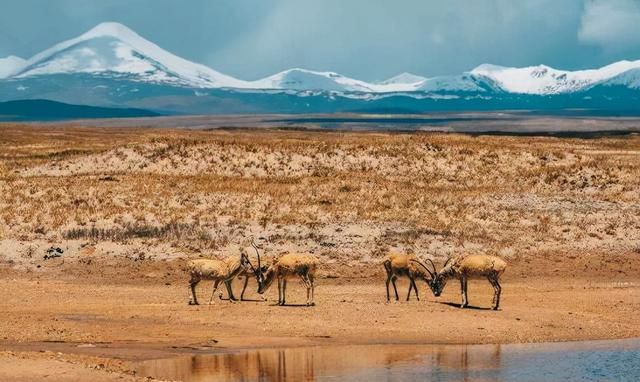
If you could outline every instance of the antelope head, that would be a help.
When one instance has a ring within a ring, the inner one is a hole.
[[[452,271],[452,265],[453,265],[452,261],[453,257],[449,257],[446,261],[443,266],[439,272],[437,272],[432,284],[432,291],[436,297],[440,296],[445,286],[451,275]]]
[[[275,278],[276,273],[275,270],[275,266],[273,265],[270,267],[265,265],[261,265],[259,251],[254,245],[255,250],[258,255],[258,267],[255,272],[258,285],[258,293],[261,294],[265,293],[267,289],[271,286]]]
[[[268,267],[261,264],[261,258],[258,247],[256,245],[253,236],[251,238],[251,245],[254,249],[256,253],[257,259],[257,268],[253,267],[253,265],[249,262],[251,268],[256,278],[257,282],[260,288],[264,284],[265,274],[267,271]]]
[[[276,261],[270,266],[262,265],[259,251],[253,240],[251,244],[256,252],[258,260],[258,267],[254,271],[257,280],[258,286],[258,293],[263,294],[270,287],[273,282],[275,278],[276,272]]]
[[[425,279],[425,280],[436,297],[440,296],[446,282],[437,271],[435,265],[431,259],[426,259],[427,263],[428,261],[431,266],[430,270],[425,264],[418,260],[412,259],[411,261],[419,265],[430,275],[431,279],[429,280]]]
[[[438,275],[435,276],[437,277],[433,279],[431,284],[430,285],[434,296],[439,297],[441,294],[443,290],[447,280]]]

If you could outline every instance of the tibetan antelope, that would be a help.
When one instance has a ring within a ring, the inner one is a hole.
[[[244,282],[242,290],[240,296],[240,301],[244,301],[244,295],[248,285],[249,279],[256,276],[256,271],[253,267],[249,261],[249,267],[243,267],[241,271],[237,274],[236,278],[244,278]],[[259,270],[260,274],[266,272],[268,267],[262,265]],[[244,254],[248,257],[248,253],[247,248],[242,248],[240,252]],[[251,244],[258,254],[258,249],[253,242]],[[232,286],[233,279],[230,281]]]
[[[257,293],[264,294],[272,284],[276,278],[278,282],[278,305],[285,306],[285,299],[287,280],[293,278],[300,278],[306,286],[307,292],[307,298],[306,305],[309,306],[315,305],[314,300],[314,284],[315,272],[317,268],[317,259],[311,255],[301,254],[287,254],[277,258],[263,273],[260,261],[260,257],[258,253],[258,268],[255,272],[259,287]]]
[[[423,267],[426,271],[430,273],[433,279],[430,285],[433,292],[436,297],[440,296],[443,289],[449,279],[456,278],[460,280],[461,286],[462,301],[461,308],[465,308],[468,304],[467,289],[468,279],[474,279],[487,278],[495,290],[491,307],[495,310],[499,309],[501,290],[499,279],[504,272],[507,266],[506,262],[499,257],[488,255],[478,254],[474,255],[460,256],[448,259],[441,270],[437,272],[435,266],[431,263],[433,270],[429,270],[425,265],[417,260],[412,260]]]
[[[240,257],[231,256],[223,260],[207,259],[198,259],[189,261],[187,265],[187,270],[191,277],[189,284],[190,290],[190,305],[199,305],[196,295],[196,286],[202,280],[213,280],[213,291],[209,303],[210,305],[220,282],[225,283],[230,301],[235,301],[231,287],[231,282],[238,274],[249,266],[249,261],[245,253],[241,253]]]
[[[396,301],[398,301],[399,297],[396,285],[396,280],[400,277],[406,277],[410,280],[409,289],[407,296],[407,301],[409,301],[412,288],[415,292],[416,299],[419,300],[418,290],[415,281],[417,279],[423,280],[429,285],[430,285],[432,278],[431,272],[426,271],[410,260],[419,260],[414,254],[408,254],[390,253],[384,258],[382,263],[385,269],[387,277],[386,284],[387,302],[390,302],[389,284],[391,281],[395,293]]]

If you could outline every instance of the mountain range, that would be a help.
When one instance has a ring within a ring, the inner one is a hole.
[[[0,60],[0,101],[44,99],[72,104],[106,107],[144,109],[162,113],[229,113],[377,112],[423,112],[437,110],[479,110],[524,109],[558,110],[572,108],[640,112],[640,61],[621,61],[596,69],[573,71],[558,70],[544,65],[516,68],[484,64],[462,74],[427,78],[408,73],[403,73],[383,81],[368,82],[333,73],[294,68],[258,80],[248,81],[226,75],[208,67],[179,57],[150,42],[122,24],[109,22],[100,24],[78,37],[57,44],[27,59],[11,56]]]

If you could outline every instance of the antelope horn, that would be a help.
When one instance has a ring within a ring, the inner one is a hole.
[[[261,260],[258,248],[256,246],[253,240],[253,235],[251,238],[251,244],[255,251],[256,251],[258,262],[258,270],[261,270]]]
[[[437,270],[435,265],[431,259],[426,259],[431,265],[433,269],[433,273],[436,274],[437,274]]]
[[[409,260],[418,264],[424,268],[429,274],[432,278],[435,278],[435,275],[421,262],[415,259],[413,259]]]
[[[452,259],[452,257],[449,257],[446,261],[443,266],[443,268],[447,266],[448,264]]]
[[[254,274],[256,273],[256,269],[255,268],[252,264],[247,254],[243,250],[241,253],[241,258],[245,260],[249,265]]]

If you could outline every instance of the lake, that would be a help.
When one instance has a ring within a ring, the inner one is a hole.
[[[188,382],[213,381],[401,381],[514,381],[518,382],[571,381],[640,381],[640,339],[621,340],[534,344],[490,345],[378,345],[322,346],[273,349],[263,349],[213,354],[201,354],[165,359],[143,361],[136,364],[137,375]]]

